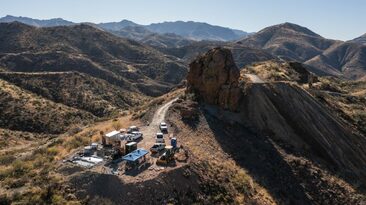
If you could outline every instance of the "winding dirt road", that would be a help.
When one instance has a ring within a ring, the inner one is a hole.
[[[146,148],[150,148],[155,142],[155,136],[157,132],[160,132],[159,128],[159,124],[165,120],[165,117],[167,112],[170,107],[178,98],[174,98],[174,99],[166,103],[156,110],[150,123],[149,126],[145,126],[140,129],[143,134],[144,134],[144,139],[139,143],[141,144]],[[164,140],[167,140],[166,135],[165,137],[166,139]]]

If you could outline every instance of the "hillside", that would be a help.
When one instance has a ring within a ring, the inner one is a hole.
[[[76,71],[88,74],[94,77],[106,80],[110,83],[131,90],[137,90],[145,94],[156,96],[168,91],[171,87],[179,83],[184,77],[187,71],[186,67],[175,58],[161,53],[154,49],[131,40],[124,39],[87,25],[79,25],[68,27],[37,28],[18,23],[11,23],[7,24],[0,24],[0,51],[1,55],[0,62],[0,67],[9,71],[34,72],[42,71]]]
[[[216,139],[220,141],[223,148],[233,156],[236,162],[255,176],[277,200],[288,200],[293,203],[301,201],[306,203],[328,203],[332,204],[343,200],[347,201],[348,196],[351,201],[352,195],[343,195],[340,190],[350,187],[357,189],[365,186],[366,178],[364,167],[366,163],[366,154],[363,148],[366,139],[347,121],[342,120],[334,109],[323,104],[310,94],[301,86],[293,82],[276,81],[272,82],[254,82],[247,78],[243,70],[240,75],[229,50],[223,49],[212,49],[205,55],[198,58],[190,64],[190,71],[187,78],[187,95],[194,95],[200,104],[200,110],[207,120],[212,122],[210,128],[217,131]],[[222,128],[217,127],[226,121],[226,126]],[[272,174],[275,168],[275,173],[282,173],[278,175]],[[287,163],[280,169],[282,162]],[[255,138],[251,137],[251,133],[255,133]],[[227,138],[219,137],[227,134]],[[194,129],[195,124],[189,124]],[[232,140],[228,143],[229,135]],[[272,170],[267,172],[259,170]],[[312,170],[317,170],[315,175]],[[295,184],[300,185],[297,189]],[[239,143],[232,143],[233,140]],[[295,193],[300,195],[295,197]],[[263,168],[267,166],[272,168]]]
[[[61,103],[70,107],[86,111],[98,117],[107,117],[119,113],[123,110],[127,110],[132,107],[138,105],[148,98],[138,93],[126,90],[116,86],[112,85],[105,81],[100,79],[91,77],[87,75],[75,72],[56,72],[48,73],[44,72],[34,73],[20,73],[22,72],[10,73],[4,72],[0,74],[0,78],[16,85],[25,90],[29,91],[42,97],[57,103]]]
[[[310,66],[311,71],[318,73],[323,73],[330,74],[336,76],[340,76],[344,77],[348,79],[358,79],[364,77],[366,74],[366,45],[362,45],[357,43],[344,42],[346,43],[339,43],[332,46],[321,54],[305,62],[306,64]]]
[[[263,49],[269,52],[274,55],[279,56],[284,59],[294,60],[302,62],[307,60],[321,53],[336,42],[333,40],[326,39],[306,28],[295,24],[289,23],[280,24],[268,27],[244,39],[237,42],[246,46]]]
[[[26,131],[38,133],[42,133],[59,134],[64,132],[71,128],[88,124],[95,120],[95,116],[87,112],[75,109],[40,97],[32,93],[25,91],[18,87],[3,80],[0,80],[0,97],[0,109],[2,112],[0,119],[0,128],[5,128],[20,131]]]

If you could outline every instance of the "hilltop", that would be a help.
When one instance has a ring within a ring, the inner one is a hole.
[[[302,62],[322,53],[326,49],[336,42],[333,40],[326,39],[306,28],[295,24],[289,23],[280,24],[272,26],[265,28],[258,32],[238,42],[244,45],[256,48],[260,48],[266,50],[275,55],[285,59],[300,61]]]

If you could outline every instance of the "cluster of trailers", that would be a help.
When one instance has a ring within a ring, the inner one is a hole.
[[[109,161],[105,164],[114,164],[122,162],[125,162],[125,170],[138,169],[146,163],[146,155],[150,152],[142,148],[138,148],[138,144],[143,138],[143,134],[137,126],[132,126],[127,129],[115,130],[102,136],[101,144],[93,143],[90,145],[83,148],[85,149],[70,161],[85,167],[91,167],[104,161]],[[151,154],[162,153],[158,158],[156,164],[167,164],[173,160],[174,160],[174,155],[177,149],[177,140],[174,136],[170,138],[170,145],[166,145],[164,138],[164,133],[168,133],[168,125],[163,121],[159,126],[160,132],[156,133],[154,145],[150,149]]]

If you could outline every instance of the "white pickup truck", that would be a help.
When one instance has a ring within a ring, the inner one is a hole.
[[[165,122],[161,122],[159,126],[160,130],[163,132],[168,132],[168,127],[166,123]]]
[[[129,141],[135,141],[143,137],[143,134],[142,133],[137,131],[135,131],[131,132],[132,133],[126,135],[126,140]]]
[[[165,143],[164,137],[163,133],[157,133],[156,136],[156,143]]]

